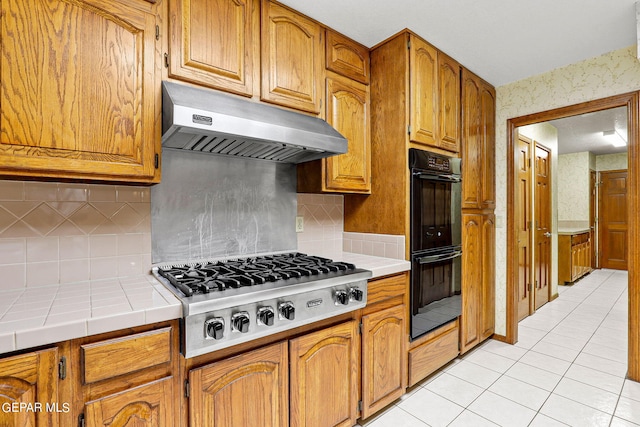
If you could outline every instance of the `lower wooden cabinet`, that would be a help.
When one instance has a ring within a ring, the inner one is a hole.
[[[494,331],[495,316],[494,275],[494,263],[495,227],[493,214],[474,213],[462,214],[463,269],[462,274],[462,313],[460,319],[460,353],[463,354],[492,335]]]
[[[58,401],[58,350],[54,348],[11,357],[0,360],[0,412],[0,426],[9,427],[39,426],[43,427],[56,426],[60,425],[57,411],[48,409],[45,405],[57,405],[60,409],[64,409],[63,402]],[[37,404],[42,406],[41,411],[20,409],[21,404],[29,405],[35,409]]]
[[[160,427],[173,425],[174,412],[173,378],[169,377],[154,382],[95,400],[85,404],[85,427],[114,427],[134,425],[138,427]]]
[[[406,349],[407,336],[406,319],[406,313],[407,307],[403,304],[378,311],[362,317],[362,418],[366,419],[404,394],[406,387],[407,354]]]
[[[591,261],[591,241],[589,232],[570,235],[559,235],[558,240],[558,251],[559,255],[558,264],[558,279],[560,283],[571,283],[577,280],[592,270]]]
[[[206,426],[247,426],[284,427],[289,425],[288,353],[286,341],[189,371],[189,425],[193,427]]]

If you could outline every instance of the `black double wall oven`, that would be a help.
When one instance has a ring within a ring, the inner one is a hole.
[[[411,340],[415,339],[439,327],[456,319],[461,313],[461,257],[462,253],[461,238],[461,192],[460,159],[448,157],[422,150],[410,149],[409,154],[411,227],[410,234],[411,260]]]

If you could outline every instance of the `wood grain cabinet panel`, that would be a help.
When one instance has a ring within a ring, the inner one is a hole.
[[[171,77],[246,96],[252,96],[259,86],[258,76],[259,64],[260,5],[259,0],[169,0],[170,26],[170,41],[171,57],[169,71]]]
[[[359,44],[338,33],[330,30],[326,30],[326,67],[327,69],[364,84],[369,84],[370,78],[370,62],[369,51],[366,47]]]
[[[569,235],[558,235],[558,280],[560,284],[568,283],[572,283],[591,271],[591,245],[590,232]]]
[[[170,362],[171,358],[171,328],[160,329],[84,345],[80,345],[83,364],[84,384],[92,383],[134,372],[158,365]]]
[[[323,29],[319,24],[285,7],[267,0],[262,0],[261,53],[262,78],[261,99],[264,101],[320,115],[324,78],[324,54]]]
[[[462,190],[462,209],[495,209],[495,90],[487,83],[464,68],[462,74],[462,154],[463,163],[462,174],[463,183]]]
[[[46,404],[57,404],[63,409],[62,402],[58,402],[58,349],[49,349],[6,358],[0,360],[0,408],[13,405],[27,404],[34,408],[36,404],[42,405],[42,411],[12,411],[0,410],[0,425],[4,427],[23,427],[27,426],[54,427],[59,425],[58,415],[56,411],[45,411]]]
[[[86,427],[116,427],[125,426],[148,427],[161,427],[173,425],[175,397],[173,395],[173,378],[169,377],[141,386],[132,388],[125,391],[89,402],[85,404]]]
[[[398,305],[362,317],[362,418],[367,418],[404,394],[406,386],[407,354],[406,305]]]
[[[308,334],[290,341],[290,427],[308,426],[327,427],[351,427],[357,422],[357,400],[359,384],[358,377],[359,353],[360,347],[357,341],[356,321],[351,321],[339,325]]]
[[[460,66],[457,62],[415,36],[410,37],[410,110],[411,114],[410,125],[410,138],[413,142],[458,153],[460,144],[459,129],[460,101]]]
[[[190,399],[189,403],[190,427],[206,426],[248,426],[289,427],[289,413],[288,360],[287,343],[286,341],[189,371]]]
[[[142,0],[115,0],[106,2],[98,0],[57,1],[43,0],[6,0],[1,3],[0,83],[0,175],[22,177],[81,178],[87,179],[146,182],[159,180],[156,156],[160,154],[160,76],[156,40],[157,6]]]

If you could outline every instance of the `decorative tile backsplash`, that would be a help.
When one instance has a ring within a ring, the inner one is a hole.
[[[107,185],[4,181],[0,181],[0,278],[0,290],[15,289],[145,274],[151,265],[150,188]]]
[[[342,251],[397,259],[404,259],[405,241],[404,236],[343,232],[344,226],[344,200],[342,195],[298,194],[298,201],[298,215],[304,217],[304,231],[298,234],[298,251],[329,257],[333,257]]]

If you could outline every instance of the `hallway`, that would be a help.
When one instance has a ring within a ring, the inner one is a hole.
[[[519,342],[514,346],[491,340],[452,362],[414,388],[398,402],[364,425],[368,427],[483,426],[606,426],[619,427],[640,425],[640,384],[626,380],[628,303],[627,294],[627,271],[596,270],[572,286],[560,286],[558,298],[519,323]]]

